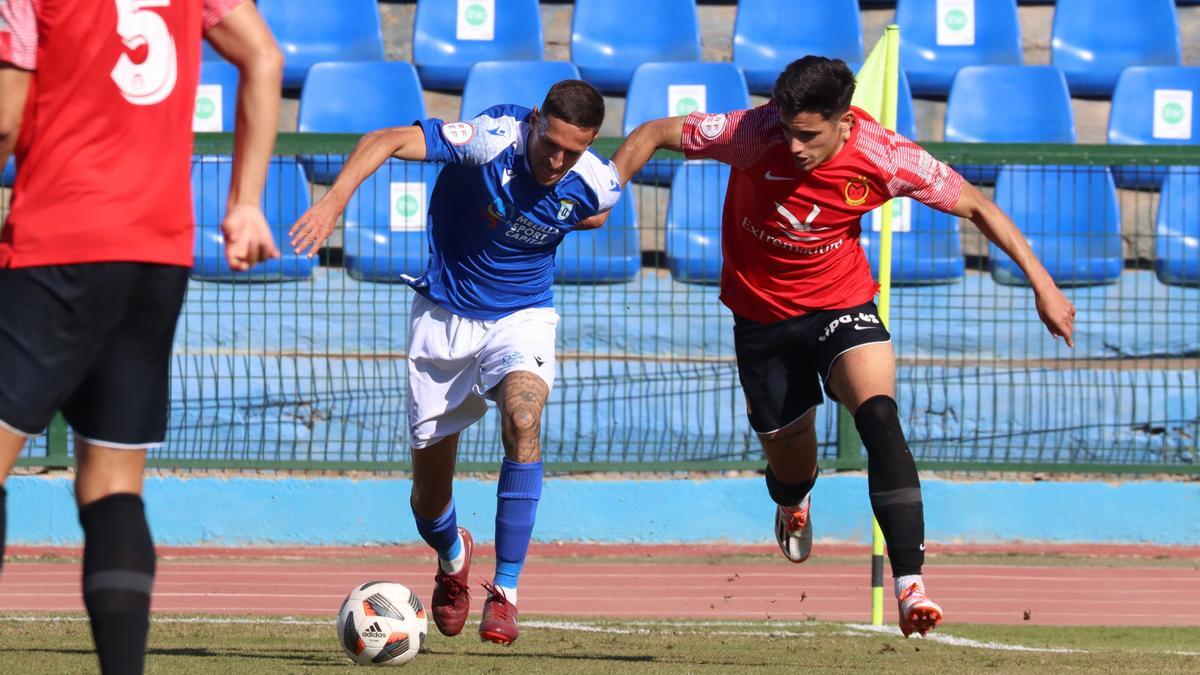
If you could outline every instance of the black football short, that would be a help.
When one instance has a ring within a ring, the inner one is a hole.
[[[822,384],[826,382],[833,365],[842,354],[866,344],[889,342],[891,337],[880,318],[875,303],[870,302],[856,307],[815,312],[763,325],[735,315],[734,340],[739,372],[752,428],[759,433],[769,433],[786,427],[823,401]],[[837,399],[826,389],[831,399]]]
[[[161,445],[165,436],[169,396],[169,367],[175,328],[186,290],[189,270],[185,267],[137,263],[90,263],[0,270],[0,425],[25,436],[41,434],[59,409],[78,436],[96,444],[120,448],[143,448]]]

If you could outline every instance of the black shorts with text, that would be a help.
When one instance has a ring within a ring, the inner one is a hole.
[[[875,303],[869,302],[855,307],[818,311],[773,323],[761,324],[735,315],[734,341],[740,379],[746,399],[751,426],[758,433],[769,433],[786,427],[823,401],[823,387],[835,362],[844,353],[867,344],[889,342],[891,337],[880,318]],[[825,388],[831,399],[837,399]]]

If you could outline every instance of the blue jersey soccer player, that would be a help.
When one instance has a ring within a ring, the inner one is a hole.
[[[446,163],[431,195],[427,229],[431,257],[425,274],[409,283],[418,292],[410,311],[408,417],[413,457],[412,508],[420,534],[440,556],[431,610],[439,630],[450,637],[461,632],[470,607],[467,580],[473,543],[468,531],[458,526],[451,491],[459,433],[486,414],[488,398],[499,405],[505,458],[500,471],[496,520],[496,573],[483,609],[480,636],[505,645],[517,639],[517,582],[526,554],[541,493],[540,417],[554,381],[557,315],[551,303],[555,250],[567,232],[601,226],[622,191],[614,166],[588,149],[603,122],[604,100],[590,84],[570,79],[552,86],[539,110],[507,105],[491,107],[470,121],[448,123],[432,118],[407,127],[379,130],[363,136],[328,193],[292,227],[293,247],[312,256],[332,232],[353,191],[390,157]]]

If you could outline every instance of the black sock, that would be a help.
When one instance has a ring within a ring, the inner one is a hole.
[[[771,498],[778,504],[785,507],[797,507],[815,485],[816,477],[808,481],[797,484],[784,483],[779,481],[768,464],[765,473],[766,484]]]
[[[4,486],[0,484],[0,570],[2,572],[5,552],[6,532],[6,490]]]
[[[887,543],[889,557],[894,577],[920,574],[924,561],[924,529],[923,506],[919,480],[915,463],[907,444],[898,418],[896,401],[889,396],[876,396],[863,403],[855,414],[855,423],[868,453],[868,481],[872,508]]]
[[[134,494],[114,494],[82,507],[80,517],[84,532],[83,592],[102,673],[123,675],[143,673],[149,621],[150,600],[155,568],[155,554],[141,498]]]

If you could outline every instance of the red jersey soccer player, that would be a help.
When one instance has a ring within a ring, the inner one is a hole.
[[[277,126],[282,57],[253,3],[236,0],[0,0],[0,167],[15,149],[18,169],[10,210],[0,238],[0,524],[4,524],[4,482],[27,438],[42,432],[60,409],[75,432],[76,494],[84,536],[82,591],[103,673],[142,673],[156,556],[140,498],[146,449],[162,445],[166,429],[171,347],[192,261],[193,229],[189,173],[192,149],[191,122],[199,73],[202,34],[241,71],[233,177],[223,226],[229,265],[242,270],[277,253],[259,204]]]
[[[870,499],[888,546],[904,635],[927,632],[941,623],[942,609],[926,596],[921,570],[925,558],[923,509],[917,470],[902,432],[894,398],[895,359],[888,332],[879,319],[873,299],[878,289],[859,241],[861,216],[892,198],[904,196],[970,220],[1020,266],[1032,283],[1039,315],[1052,335],[1072,344],[1074,308],[1055,285],[1011,220],[973,186],[911,141],[883,128],[862,110],[850,106],[855,78],[844,62],[810,55],[790,64],[776,81],[771,102],[758,108],[711,115],[700,113],[645,122],[628,137],[612,159],[626,180],[644,165],[657,148],[681,151],[690,159],[713,158],[732,166],[723,216],[721,300],[734,312],[735,351],[751,424],[760,438],[768,463],[766,478],[769,493],[777,505],[776,536],[784,556],[802,563],[811,552],[810,492],[818,472],[813,409],[822,402],[822,390],[850,410],[867,449]]]

